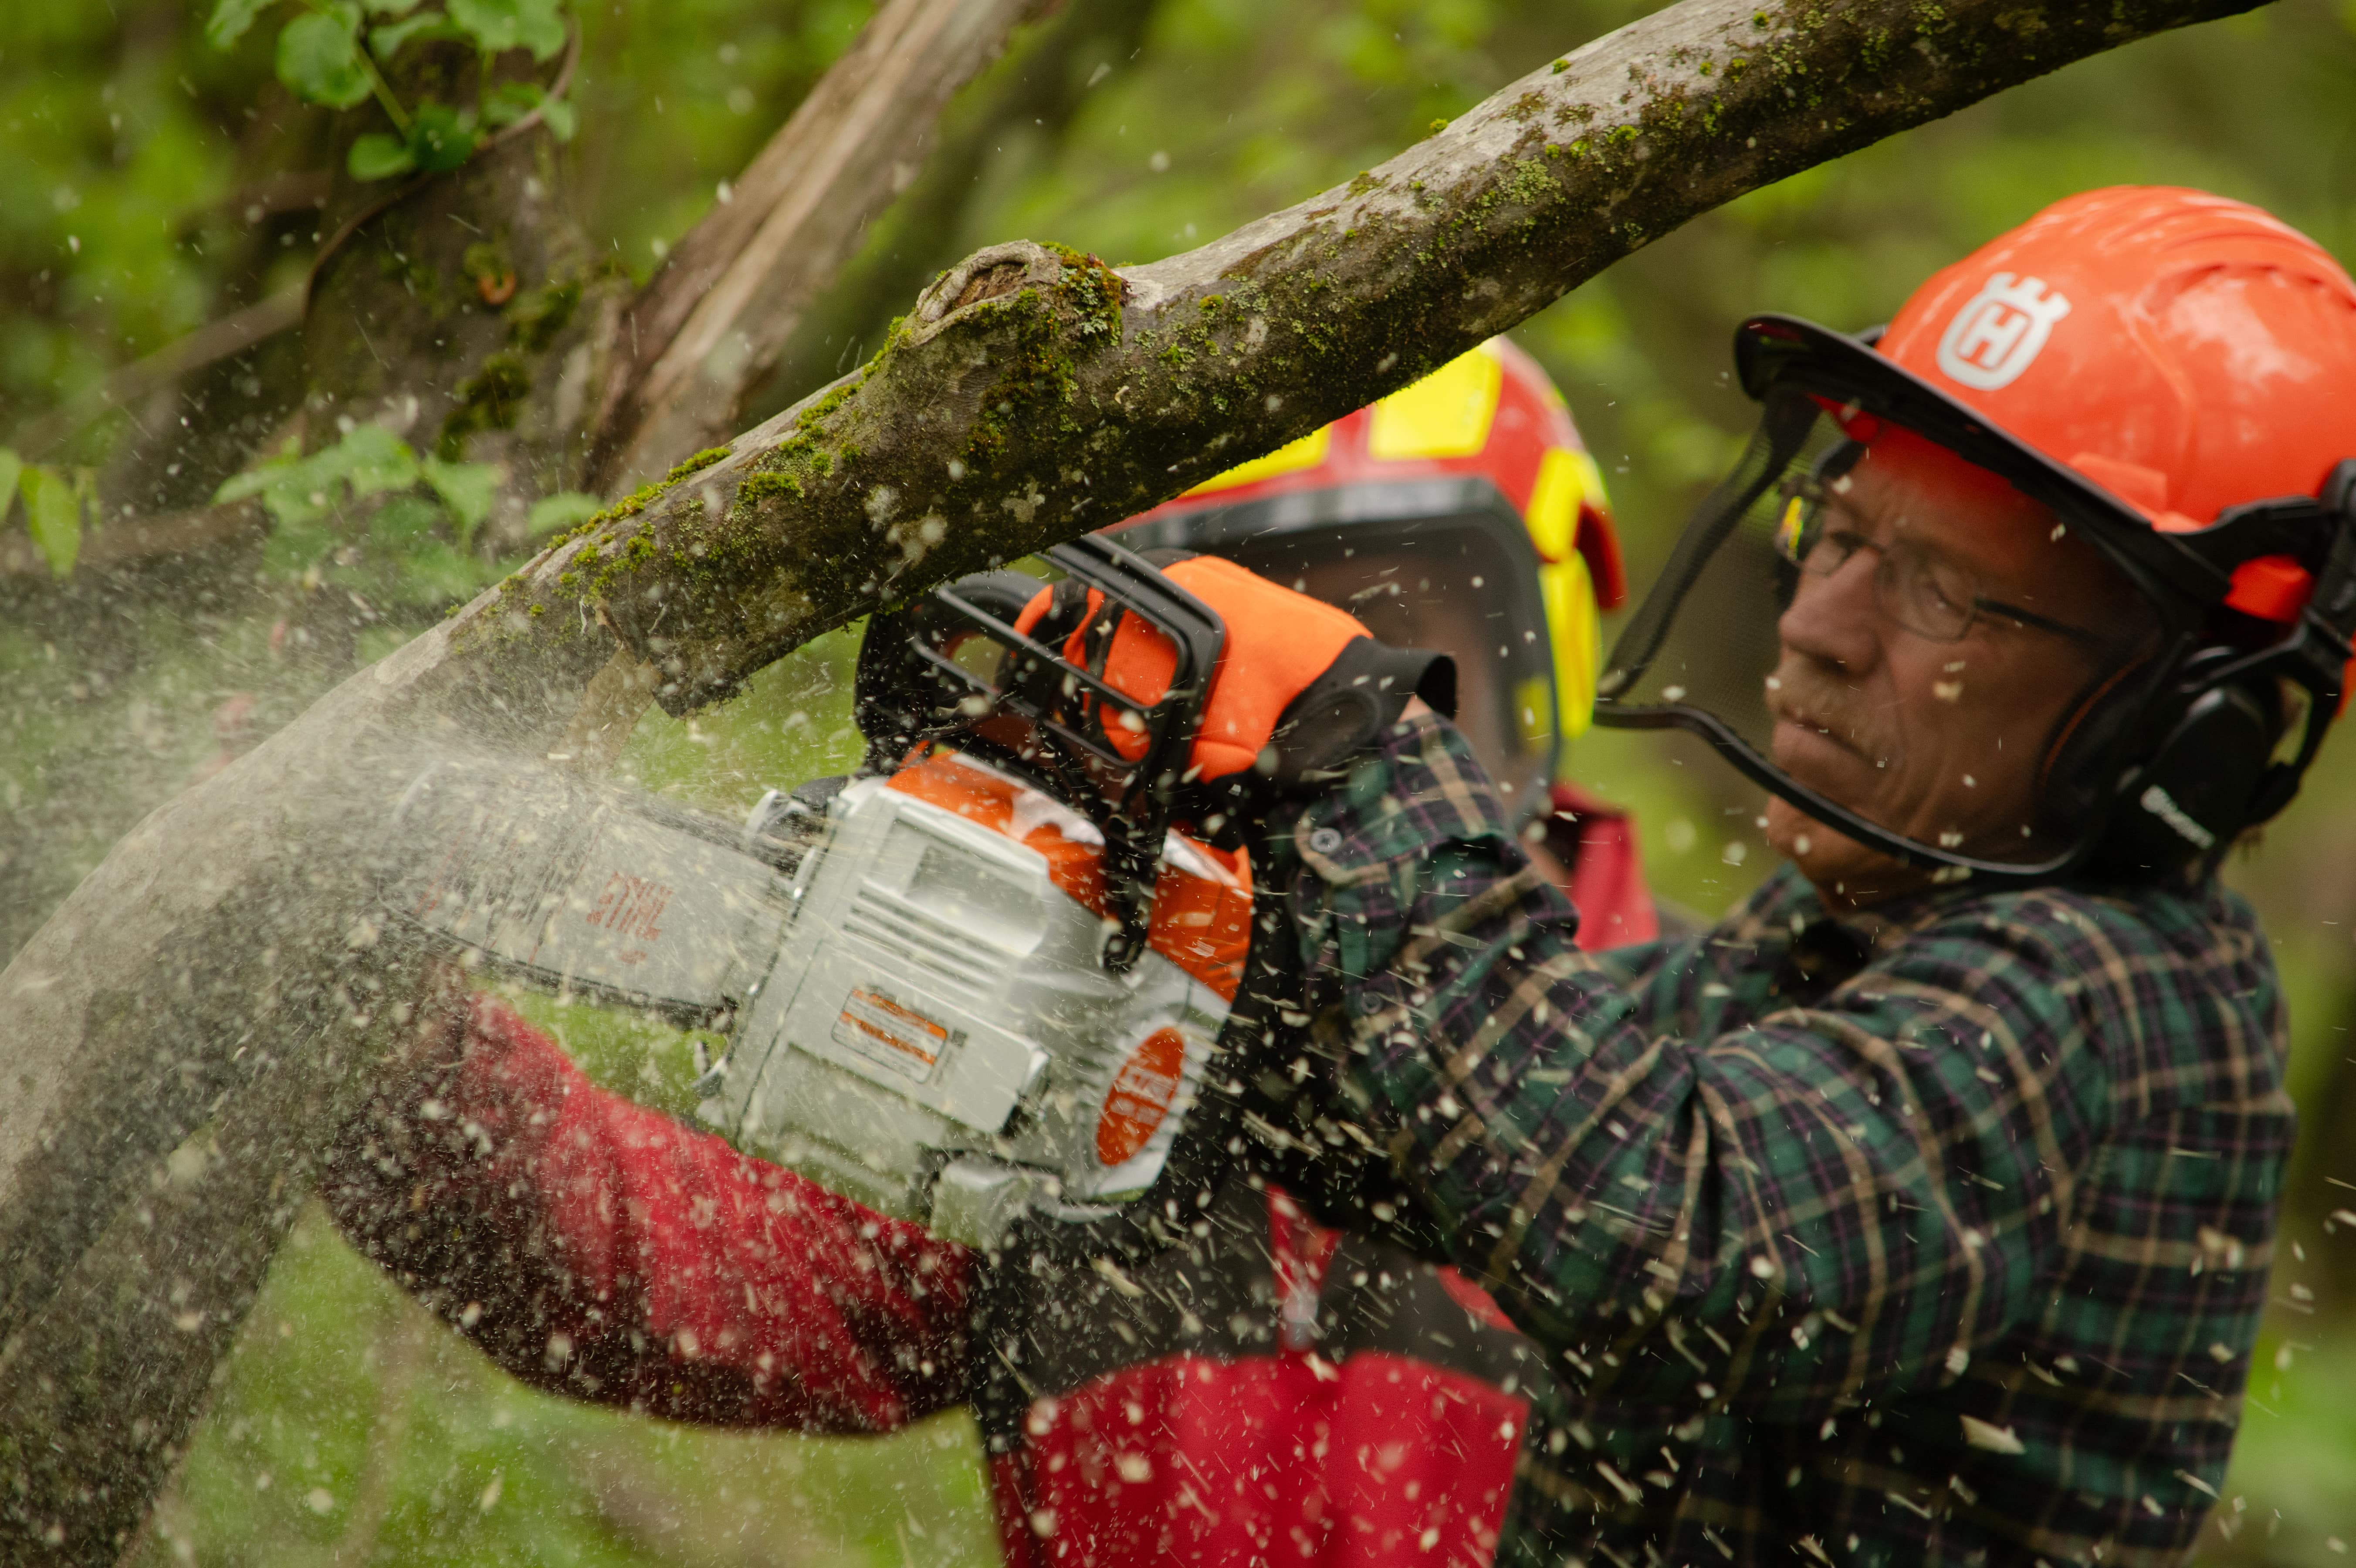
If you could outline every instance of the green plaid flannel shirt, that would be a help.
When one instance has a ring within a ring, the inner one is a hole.
[[[2262,1307],[2293,1110],[2283,1086],[2284,1010],[2265,941],[2233,894],[1952,888],[1837,922],[1788,867],[1705,935],[1587,955],[1572,945],[1576,915],[1512,841],[1499,798],[1451,727],[1433,719],[1400,725],[1380,754],[1293,825],[1290,888],[1312,1012],[1340,1061],[1339,1100],[1389,1158],[1452,1255],[1555,1360],[1563,1397],[1536,1412],[1503,1562],[2169,1564],[2187,1558],[2223,1477]]]

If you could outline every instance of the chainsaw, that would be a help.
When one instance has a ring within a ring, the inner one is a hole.
[[[1000,1247],[1018,1225],[1067,1245],[1101,1248],[1191,1222],[1235,1155],[1242,1053],[1259,1034],[1237,1006],[1253,926],[1249,861],[1173,827],[1189,753],[1226,633],[1218,614],[1138,557],[1103,539],[1087,539],[1047,551],[1064,614],[1023,633],[1014,624],[1044,582],[1012,571],[969,578],[872,622],[859,660],[855,710],[869,758],[855,775],[766,794],[742,826],[511,762],[441,760],[414,777],[392,814],[397,844],[432,849],[392,858],[386,899],[393,919],[467,964],[554,993],[644,1008],[724,1040],[697,1082],[701,1116],[737,1145],[973,1245]],[[1122,613],[1142,617],[1175,653],[1167,690],[1144,705],[1105,682],[1106,651]]]

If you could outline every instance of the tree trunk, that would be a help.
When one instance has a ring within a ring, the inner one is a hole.
[[[619,347],[623,363],[598,422],[596,488],[609,493],[657,479],[678,460],[733,433],[744,392],[769,368],[817,292],[854,252],[871,220],[913,179],[926,158],[938,115],[951,95],[997,54],[1012,27],[1044,9],[1046,0],[890,0],[736,183],[727,201],[673,252],[625,316]]]
[[[455,738],[533,757],[552,748],[594,675],[626,650],[603,685],[626,709],[639,664],[673,712],[715,699],[779,653],[888,599],[1119,519],[1387,392],[1515,323],[1655,236],[1740,193],[2136,36],[2248,8],[2247,0],[2120,0],[2098,9],[1989,0],[1853,0],[1779,6],[1687,0],[1537,71],[1375,171],[1187,254],[1128,271],[1025,242],[980,252],[926,290],[900,334],[861,372],[739,438],[729,455],[582,530],[444,624],[344,685],[237,766],[166,805],[126,838],[0,976],[8,1078],[0,1123],[0,1555],[105,1562],[135,1524],[340,1113],[415,1018],[420,964],[378,936],[366,844],[424,748]]]

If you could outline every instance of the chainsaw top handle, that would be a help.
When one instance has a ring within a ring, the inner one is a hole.
[[[1143,953],[1159,861],[1227,634],[1219,613],[1137,554],[1102,538],[1087,536],[1045,551],[1046,562],[1095,594],[1065,596],[1075,614],[1040,623],[1038,639],[1015,629],[1020,614],[1047,584],[1024,573],[1004,570],[963,579],[872,619],[859,656],[853,713],[868,746],[865,773],[894,772],[918,748],[945,743],[1025,777],[1089,818],[1103,835],[1106,886],[1119,925],[1103,949],[1106,967],[1123,972]],[[1106,660],[1122,615],[1133,615],[1162,635],[1175,654],[1169,685],[1148,705],[1106,682]],[[1082,659],[1066,657],[1076,635]]]

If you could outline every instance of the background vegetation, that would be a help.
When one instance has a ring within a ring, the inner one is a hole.
[[[990,1563],[995,1554],[978,1452],[961,1417],[874,1443],[695,1433],[560,1404],[509,1384],[401,1297],[314,1217],[281,1257],[145,1549],[155,1563]],[[1745,199],[1658,242],[1532,321],[1517,336],[1555,371],[1611,482],[1639,585],[1749,421],[1726,377],[1729,329],[1748,310],[1773,307],[1849,326],[1884,318],[1927,272],[2071,190],[2122,181],[2192,184],[2262,203],[2356,262],[2356,2],[2288,0],[2243,20],[2133,46]],[[289,333],[89,423],[61,417],[100,379],[206,324],[298,284],[317,246],[327,109],[298,101],[274,79],[273,24],[219,50],[204,36],[212,0],[0,6],[0,431],[64,483],[83,539],[134,513],[196,504],[284,438]],[[1618,0],[1070,0],[961,98],[938,153],[788,350],[756,416],[856,363],[930,272],[983,242],[1055,239],[1124,262],[1167,254],[1352,175],[1537,63],[1647,8]],[[473,526],[443,485],[346,529],[334,485],[313,512],[196,553],[56,575],[53,550],[6,552],[38,523],[39,483],[0,522],[0,946],[4,958],[139,815],[488,581],[529,538]],[[2295,1083],[2306,1120],[2271,1318],[2236,1462],[2207,1552],[2217,1563],[2327,1562],[2356,1531],[2356,1166],[2340,1133],[2356,1115],[2356,752],[2335,741],[2304,797],[2231,872],[2264,912],[2293,997]],[[596,249],[637,277],[705,210],[867,16],[864,0],[581,0],[576,133],[564,155]],[[733,813],[766,785],[839,770],[852,759],[846,633],[777,665],[733,704],[683,723],[648,713],[623,763],[646,786]],[[1577,748],[1578,771],[1636,807],[1655,884],[1693,910],[1715,912],[1762,873],[1753,798],[1705,756],[1675,745],[1595,735]],[[686,1041],[632,1019],[530,1003],[596,1074],[637,1097],[680,1108]],[[162,488],[145,491],[156,443],[178,443]]]

